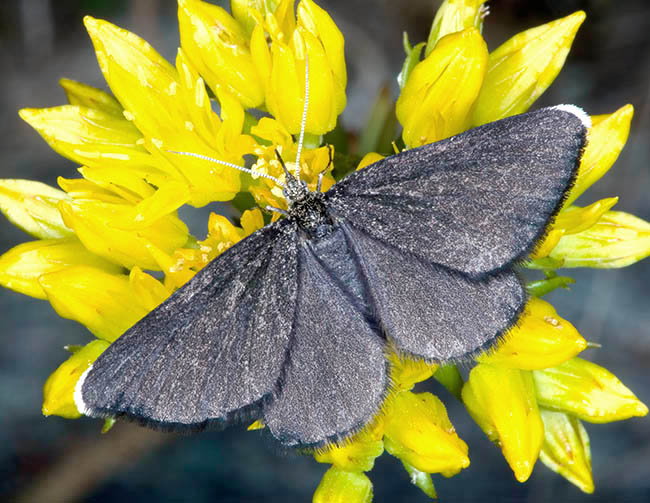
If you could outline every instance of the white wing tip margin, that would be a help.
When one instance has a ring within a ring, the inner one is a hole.
[[[592,122],[590,116],[581,108],[575,105],[565,104],[555,106],[550,108],[554,109],[564,111],[572,114],[579,118],[585,127],[588,129],[592,127]]]
[[[73,395],[75,405],[80,413],[86,415],[90,415],[90,409],[86,405],[82,397],[82,388],[88,373],[92,370],[93,366],[92,363],[82,374],[76,383]]]

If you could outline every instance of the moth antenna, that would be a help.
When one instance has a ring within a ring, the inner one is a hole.
[[[268,204],[265,208],[267,211],[272,212],[276,212],[285,216],[289,216],[289,214],[286,210],[269,205]]]
[[[333,162],[333,151],[332,147],[329,143],[327,146],[328,147],[329,159],[328,164],[324,170],[319,173],[317,187],[317,192],[321,192],[322,186],[322,181],[325,174],[332,164]]]
[[[168,150],[164,150],[170,153],[192,157],[197,158],[236,169],[249,174],[252,176],[257,176],[265,178],[271,180],[279,186],[284,188],[285,186],[280,180],[272,176],[265,173],[256,172],[248,168],[243,167],[235,164],[224,161],[200,154],[189,152],[178,151]]]
[[[296,161],[298,178],[300,178],[300,160],[304,137],[306,122],[309,100],[309,68],[308,57],[306,54],[305,65],[305,95],[302,119],[297,152]]]
[[[288,170],[279,152],[276,147],[276,149],[274,149],[277,157],[285,173],[285,175],[287,179],[288,180],[293,177]]]

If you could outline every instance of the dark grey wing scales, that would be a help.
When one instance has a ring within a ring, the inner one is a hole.
[[[200,425],[212,419],[228,419],[238,412],[255,407],[260,411],[263,400],[274,393],[288,351],[296,302],[297,280],[297,234],[295,224],[284,220],[261,230],[235,245],[209,264],[182,288],[113,343],[96,361],[81,386],[81,396],[88,415],[125,415],[145,423],[160,424],[167,427]]]
[[[526,300],[526,293],[516,274],[510,270],[480,279],[472,279],[465,275],[441,266],[427,263],[392,246],[369,236],[365,230],[360,230],[349,224],[343,224],[343,229],[356,256],[367,282],[367,287],[377,314],[389,338],[400,351],[439,362],[465,358],[481,350],[487,349],[499,336],[517,322]]]
[[[301,247],[299,258],[299,289],[294,329],[296,334],[284,373],[279,395],[264,407],[264,420],[273,435],[287,445],[306,445],[317,446],[343,437],[367,424],[379,410],[387,387],[386,361],[384,352],[385,340],[367,320],[349,296],[342,291],[334,278],[326,271],[310,246],[306,244]],[[345,241],[341,238],[339,246],[345,246]]]
[[[407,252],[414,253],[429,262],[440,264],[476,277],[504,268],[529,254],[560,207],[575,177],[588,130],[578,116],[560,109],[549,108],[513,117],[470,130],[460,135],[387,158],[352,174],[332,187],[325,196],[335,218],[351,221],[374,237]]]

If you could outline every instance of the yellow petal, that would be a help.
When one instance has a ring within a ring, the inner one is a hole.
[[[581,161],[576,182],[564,206],[568,206],[588,188],[608,171],[617,159],[628,138],[631,122],[634,112],[633,106],[629,104],[609,115],[591,117],[593,125],[589,132],[588,143]]]
[[[41,109],[23,109],[19,112],[22,119],[35,128],[54,150],[63,156],[80,164],[91,166],[102,166],[108,163],[131,166],[147,165],[152,163],[151,157],[139,143],[142,136],[135,126],[123,117],[96,109],[70,105]]]
[[[563,267],[619,268],[635,263],[650,255],[650,223],[627,213],[614,211],[608,211],[600,218],[596,224],[579,233],[563,236],[550,254],[551,259],[563,260]]]
[[[173,128],[173,119],[178,119],[174,114],[178,105],[172,100],[177,82],[177,71],[145,41],[139,37],[108,22],[87,16],[83,19],[93,43],[101,70],[115,96],[124,107],[127,118],[133,121],[139,130],[147,136],[160,137],[160,132]]]
[[[413,69],[401,93],[396,105],[397,118],[404,127],[403,138],[406,145],[412,148],[443,139],[463,131],[469,126],[469,114],[481,88],[487,65],[487,47],[478,30],[472,28],[449,35],[440,40],[430,55]]]
[[[588,206],[583,208],[575,206],[570,206],[561,211],[553,224],[553,229],[563,229],[566,234],[575,234],[584,231],[598,222],[602,216],[614,206],[618,201],[618,197],[613,197],[600,200]]]
[[[492,441],[499,444],[506,459],[519,482],[525,482],[530,475],[537,459],[543,442],[544,430],[536,399],[533,378],[530,372],[479,363],[470,373],[470,377],[463,388],[462,398],[470,414]]]
[[[266,85],[270,78],[271,74],[272,63],[270,50],[266,38],[266,34],[262,25],[256,25],[252,33],[250,44],[251,57],[255,65],[261,81],[264,86],[266,90]]]
[[[297,12],[297,17],[299,25],[303,26],[315,37],[319,39],[325,52],[328,65],[333,75],[335,83],[336,104],[337,114],[345,108],[345,90],[347,82],[347,76],[344,52],[344,37],[328,13],[311,0],[301,0],[298,5]],[[310,55],[310,66],[311,64],[311,53]]]
[[[38,298],[45,299],[46,295],[39,282],[39,277],[44,274],[66,269],[68,267],[78,265],[87,265],[111,273],[120,273],[122,268],[91,253],[77,240],[73,238],[68,239],[42,240],[24,243],[13,248],[0,257],[0,285],[20,293]]]
[[[256,18],[251,11],[254,10],[261,16],[265,16],[268,12],[273,13],[275,10],[279,0],[266,1],[260,0],[230,0],[230,8],[232,15],[242,27],[248,37],[249,37],[258,25]]]
[[[385,156],[374,152],[369,152],[362,158],[358,165],[356,169],[359,170],[374,163],[384,159]]]
[[[401,459],[422,472],[433,473],[441,473],[447,477],[452,476],[469,466],[468,447],[458,436],[447,415],[445,407],[439,399],[430,393],[414,394],[408,391],[395,393],[389,400],[385,414],[384,433],[384,442],[386,450],[391,454]]]
[[[77,381],[90,364],[94,362],[109,345],[105,340],[95,340],[76,351],[49,376],[44,386],[44,396],[42,412],[45,416],[55,415],[70,419],[74,419],[81,416],[74,401],[74,391]]]
[[[390,353],[389,358],[391,365],[391,381],[394,387],[400,390],[411,390],[416,383],[430,378],[437,369],[439,365],[427,363],[423,360],[416,360],[406,356],[401,356],[396,353]]]
[[[130,230],[143,229],[155,224],[158,220],[166,216],[175,211],[189,200],[191,197],[190,191],[185,183],[175,181],[171,181],[161,187],[151,196],[140,201],[140,202],[112,220],[111,225],[119,229]]]
[[[35,237],[42,239],[50,239],[68,237],[74,233],[64,224],[57,206],[60,201],[70,199],[67,194],[40,182],[25,180],[6,179],[0,181],[0,209],[10,222]]]
[[[128,276],[108,273],[102,270],[86,266],[74,266],[40,276],[40,283],[54,309],[61,317],[74,320],[84,325],[97,337],[110,342],[114,340],[149,312],[140,301],[131,288]]]
[[[537,391],[537,395],[540,405],[556,410],[570,413],[588,422],[602,423],[625,419],[635,416],[645,416],[648,412],[648,408],[608,370],[593,363],[576,357],[556,367],[533,372]]]
[[[480,125],[510,116],[525,112],[553,81],[561,69],[567,56],[576,33],[586,16],[582,10],[547,24],[530,29],[518,34],[506,42],[490,54],[488,69],[483,87],[476,103],[473,116],[473,124]]]
[[[381,438],[374,438],[368,435],[362,435],[340,445],[333,445],[325,449],[317,451],[314,455],[316,461],[322,463],[329,463],[342,470],[351,471],[368,471],[373,470],[375,459],[383,453],[384,447]]]
[[[130,271],[129,278],[130,287],[134,295],[138,300],[138,303],[142,305],[147,311],[151,311],[167,299],[172,292],[159,281],[152,276],[144,272],[139,267],[135,267]]]
[[[425,57],[430,54],[439,40],[449,34],[459,32],[474,27],[481,30],[483,22],[483,11],[482,6],[487,0],[445,0],[439,8],[433,21],[426,46]]]
[[[553,229],[548,232],[546,236],[542,242],[529,257],[534,260],[543,258],[549,255],[553,249],[557,244],[565,233],[565,229]]]
[[[237,97],[247,109],[257,107],[264,102],[264,85],[256,69],[248,47],[248,36],[241,25],[221,7],[197,0],[178,0],[178,14],[181,44],[190,61],[215,92],[223,88]]]
[[[372,484],[366,475],[362,473],[342,470],[333,466],[325,474],[315,492],[313,498],[313,503],[371,503],[373,493],[372,488]]]
[[[591,457],[589,437],[581,422],[576,418],[561,412],[554,412],[541,408],[540,412],[544,423],[545,437],[539,459],[548,467],[565,478],[586,493],[591,494],[594,490],[594,486],[591,468]]]
[[[92,167],[84,166],[78,169],[85,179],[90,181],[102,188],[115,194],[132,203],[136,204],[143,199],[153,196],[156,192],[155,187],[161,187],[171,181],[170,177],[154,168],[143,168],[111,165],[102,167]]]
[[[525,314],[517,325],[510,332],[494,352],[479,356],[478,361],[485,363],[526,370],[542,369],[555,366],[575,356],[587,347],[587,342],[577,331],[571,323],[559,316],[551,304],[537,298],[531,298],[527,304]]]
[[[91,252],[130,269],[136,265],[144,269],[159,270],[158,264],[152,257],[146,246],[149,241],[169,254],[186,243],[188,238],[188,230],[184,223],[173,214],[168,214],[158,219],[148,227],[135,230],[123,230],[114,226],[113,222],[118,221],[131,211],[132,207],[122,204],[111,204],[88,200],[78,200],[71,203],[61,203],[60,208],[65,223],[74,230],[81,241]]]
[[[123,117],[123,108],[117,100],[111,95],[99,89],[73,80],[63,78],[58,82],[63,88],[70,104],[88,108],[95,109],[121,117]]]

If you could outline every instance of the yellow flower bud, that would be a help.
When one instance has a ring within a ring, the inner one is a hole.
[[[334,80],[334,91],[337,114],[343,110],[346,103],[345,90],[347,82],[347,73],[344,52],[344,37],[328,13],[311,0],[301,0],[298,5],[297,14],[298,24],[319,40],[325,53],[327,62]]]
[[[68,239],[40,240],[21,244],[11,249],[0,257],[0,285],[20,293],[42,299],[46,299],[47,297],[39,282],[40,275],[62,270],[70,266],[84,265],[96,268],[109,273],[118,273],[122,271],[121,267],[91,253],[77,240],[73,238]]]
[[[590,494],[594,492],[594,486],[591,468],[591,457],[589,437],[581,422],[576,418],[561,412],[555,412],[540,408],[541,415],[544,423],[545,437],[539,459],[549,468],[564,477],[583,491]]]
[[[551,409],[570,413],[588,422],[603,423],[625,419],[635,416],[645,416],[648,412],[648,408],[615,376],[606,369],[588,361],[576,357],[558,366],[533,372],[537,393],[537,399],[540,405]]]
[[[62,78],[59,82],[63,88],[70,104],[82,107],[94,109],[121,117],[123,117],[123,108],[117,100],[111,95],[99,89],[93,87],[70,79]]]
[[[484,11],[482,7],[486,0],[445,0],[438,10],[432,24],[426,46],[425,57],[430,54],[439,40],[449,34],[462,31],[466,29],[474,27],[481,30],[483,23],[483,13]]]
[[[396,393],[390,398],[385,415],[384,443],[387,451],[420,471],[430,473],[441,473],[447,477],[452,476],[470,465],[467,444],[459,438],[447,415],[445,407],[439,399],[430,393],[414,394],[408,391]]]
[[[386,156],[374,152],[370,152],[365,154],[359,163],[356,170],[364,169],[363,168],[381,160]]]
[[[44,396],[42,412],[45,416],[55,415],[70,419],[80,418],[81,414],[78,410],[74,401],[74,391],[77,381],[83,373],[99,356],[110,344],[104,340],[95,340],[76,351],[51,374],[44,385]]]
[[[263,17],[270,13],[272,14],[276,9],[280,0],[230,0],[230,9],[233,17],[237,21],[248,36],[252,34],[253,30],[258,26],[257,20],[251,11],[256,11]]]
[[[291,134],[299,133],[304,108],[305,88],[305,65],[307,56],[309,60],[309,103],[306,120],[305,131],[310,134],[321,135],[333,129],[336,125],[337,117],[346,105],[345,88],[347,80],[343,49],[343,37],[329,15],[310,0],[302,0],[298,8],[298,23],[288,39],[283,32],[276,33],[269,27],[272,38],[270,54],[271,66],[268,85],[266,89],[266,104],[269,111]],[[253,49],[253,57],[262,62],[265,68],[266,55],[260,40]]]
[[[373,494],[372,488],[372,484],[367,476],[361,472],[347,471],[332,466],[324,475],[313,496],[313,503],[371,503]]]
[[[403,126],[403,139],[407,146],[413,148],[443,139],[461,132],[469,126],[469,114],[481,88],[487,65],[487,47],[478,30],[471,28],[464,31],[448,35],[439,41],[430,55],[413,69],[401,93],[396,105],[397,118]]]
[[[178,0],[178,14],[181,45],[188,58],[210,86],[215,92],[223,88],[238,98],[245,108],[255,108],[264,102],[264,86],[256,69],[248,45],[248,36],[243,27],[221,7],[197,0]]]
[[[620,268],[635,263],[650,255],[650,223],[628,213],[613,211],[609,211],[602,215],[596,224],[579,233],[563,236],[549,255],[553,259],[564,262],[562,267]]]
[[[6,179],[0,181],[0,210],[10,222],[36,238],[47,239],[61,238],[72,236],[73,232],[64,224],[57,206],[60,201],[71,199],[65,192],[51,187],[40,182],[25,180]]]
[[[22,119],[31,125],[57,153],[80,164],[91,166],[104,166],[108,163],[116,165],[134,166],[151,165],[153,161],[142,145],[142,135],[134,125],[123,117],[96,109],[70,105],[44,109],[23,109],[19,112]]]
[[[618,157],[627,140],[634,111],[633,106],[628,104],[612,114],[592,117],[592,127],[589,133],[587,146],[581,160],[576,182],[569,194],[565,206],[569,205],[576,199],[589,187],[606,173],[614,163]]]
[[[96,336],[107,341],[112,342],[149,312],[139,301],[131,289],[128,276],[120,274],[111,274],[96,268],[85,266],[72,266],[53,273],[45,274],[40,277],[40,283],[54,309],[61,317],[77,321],[85,326]]]
[[[603,215],[613,207],[618,201],[618,197],[613,197],[600,200],[588,206],[583,208],[575,206],[570,206],[561,211],[553,224],[553,229],[563,229],[565,234],[575,234],[584,231],[597,223]]]
[[[473,125],[480,125],[525,112],[532,104],[549,86],[562,68],[578,29],[586,17],[585,12],[579,11],[571,15],[541,26],[530,29],[518,34],[506,42],[490,54],[488,68],[483,87],[476,103],[473,116]]]
[[[173,214],[167,214],[146,227],[132,230],[125,230],[114,226],[114,222],[125,219],[125,215],[132,215],[132,206],[124,204],[113,204],[89,200],[78,200],[68,203],[60,203],[59,207],[65,224],[73,230],[89,251],[128,268],[137,265],[144,269],[158,270],[158,265],[146,248],[146,244],[150,242],[171,254],[175,249],[184,245],[188,238],[188,230],[184,223]]]
[[[504,337],[504,341],[493,352],[479,356],[478,361],[485,363],[526,370],[541,369],[557,365],[575,356],[587,347],[587,342],[577,331],[571,323],[559,316],[551,304],[539,298],[531,298],[526,307],[526,311],[520,322]]]
[[[472,417],[491,440],[500,446],[504,456],[512,469],[518,481],[523,482],[529,478],[539,454],[543,442],[544,430],[536,399],[533,378],[530,372],[479,363],[471,372],[468,380],[462,390],[462,399]]]

